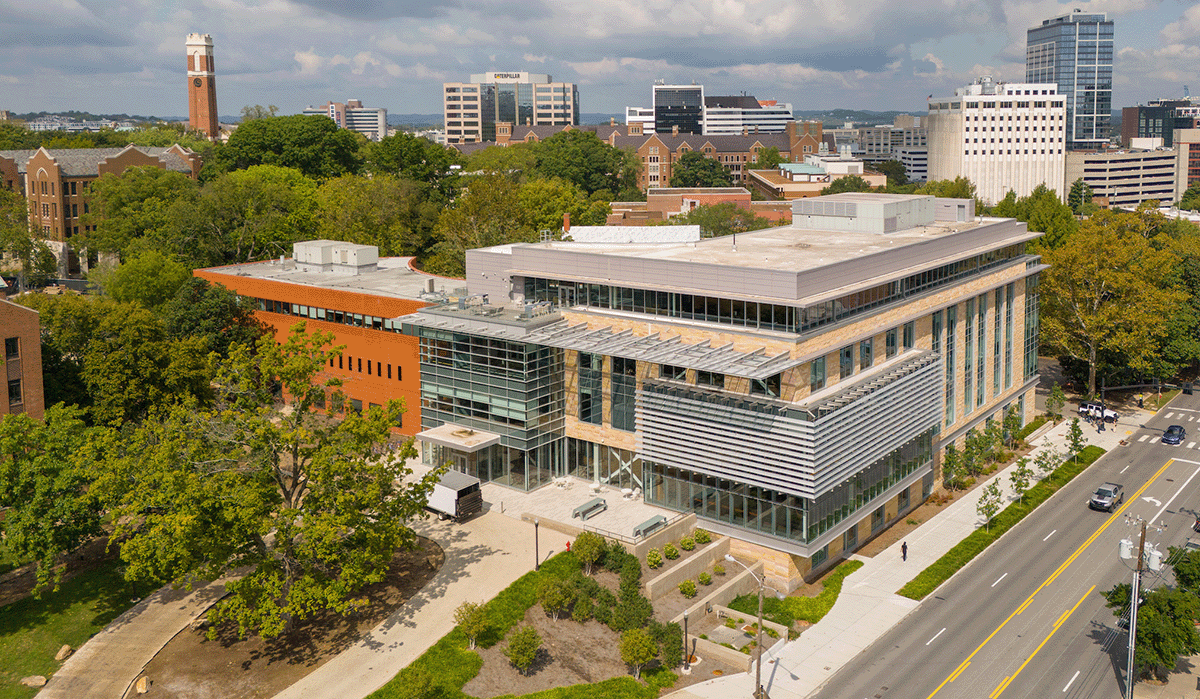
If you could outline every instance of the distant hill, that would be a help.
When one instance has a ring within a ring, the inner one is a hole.
[[[820,121],[827,127],[841,126],[844,122],[851,121],[858,126],[866,126],[893,123],[896,116],[904,114],[911,114],[915,116],[922,116],[924,111],[884,111],[880,112],[867,110],[832,109],[828,110],[794,110],[794,114],[797,119],[815,121]]]

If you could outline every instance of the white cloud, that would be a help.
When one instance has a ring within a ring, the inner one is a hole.
[[[531,42],[529,38],[525,36],[521,35],[516,35],[511,38],[511,42],[516,45],[521,46],[529,46]]]
[[[432,55],[438,52],[437,47],[431,43],[409,42],[402,40],[393,34],[374,41],[376,47],[383,52],[395,55]]]
[[[1200,37],[1200,4],[1192,4],[1178,20],[1169,24],[1162,29],[1161,36],[1170,43],[1177,43]]]
[[[312,47],[307,51],[296,51],[294,55],[294,59],[299,65],[299,69],[298,73],[301,75],[316,75],[325,61],[322,57],[318,55]]]
[[[498,42],[493,35],[473,27],[459,27],[448,24],[439,24],[437,25],[420,27],[420,31],[434,41],[463,46],[470,46],[482,44],[493,44]]]
[[[538,56],[529,53],[525,53],[522,59],[528,63],[533,62],[542,63],[544,64],[547,60],[547,56],[544,55]]]

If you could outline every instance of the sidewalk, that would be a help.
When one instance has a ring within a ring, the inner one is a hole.
[[[909,545],[908,561],[901,562],[901,541],[871,558],[851,556],[865,565],[845,579],[842,590],[835,605],[823,619],[773,655],[768,652],[763,658],[762,681],[772,699],[802,699],[817,690],[846,664],[919,606],[919,602],[894,594],[905,584],[982,524],[983,520],[975,509],[984,487],[977,487],[913,531],[904,539]],[[670,699],[724,699],[731,696],[750,696],[754,689],[753,672],[710,680],[669,695]],[[1154,414],[1150,410],[1135,410],[1122,417],[1122,424],[1099,433],[1081,421],[1086,441],[1110,451]],[[1044,449],[1047,439],[1062,453],[1066,452],[1066,435],[1072,413],[1068,418],[1031,441],[1037,447],[1028,455],[1031,459]],[[1008,478],[1015,464],[989,478],[998,483],[1004,496],[1004,507],[1014,500]],[[1175,699],[1179,694],[1162,694],[1160,699]],[[1147,698],[1159,699],[1159,694],[1145,694]]]

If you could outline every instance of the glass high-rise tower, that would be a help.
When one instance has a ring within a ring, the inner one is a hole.
[[[1076,11],[1046,20],[1039,26],[1029,29],[1027,33],[1026,83],[1057,83],[1059,94],[1066,96],[1067,126],[1065,139],[1068,150],[1102,148],[1109,140],[1112,102],[1113,23],[1105,14]]]

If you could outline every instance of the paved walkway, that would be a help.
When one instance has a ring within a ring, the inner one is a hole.
[[[846,664],[919,606],[917,602],[894,593],[984,522],[975,509],[984,488],[978,487],[953,503],[909,534],[903,541],[908,543],[908,561],[901,561],[901,541],[871,558],[852,556],[864,562],[863,567],[846,578],[837,602],[822,620],[805,631],[800,638],[783,646],[777,653],[764,655],[762,672],[764,685],[772,699],[801,699],[814,692]],[[752,672],[713,679],[669,695],[673,699],[723,699],[734,696],[749,696],[753,693],[754,677]],[[1151,416],[1151,411],[1135,411],[1123,416],[1124,424],[1101,433],[1081,422],[1087,442],[1111,450]],[[1038,448],[1029,454],[1031,459],[1044,449],[1047,440],[1064,454],[1069,420],[1065,420],[1032,441]],[[992,475],[1004,492],[1005,505],[1014,498],[1007,478],[1014,466]],[[1165,694],[1160,699],[1174,699],[1179,695]],[[1155,699],[1160,695],[1147,694]]]
[[[120,699],[141,674],[142,669],[167,642],[196,619],[225,594],[223,579],[190,592],[164,587],[155,592],[118,617],[69,657],[53,675],[38,695],[39,699],[77,699],[81,697],[100,697]]]

